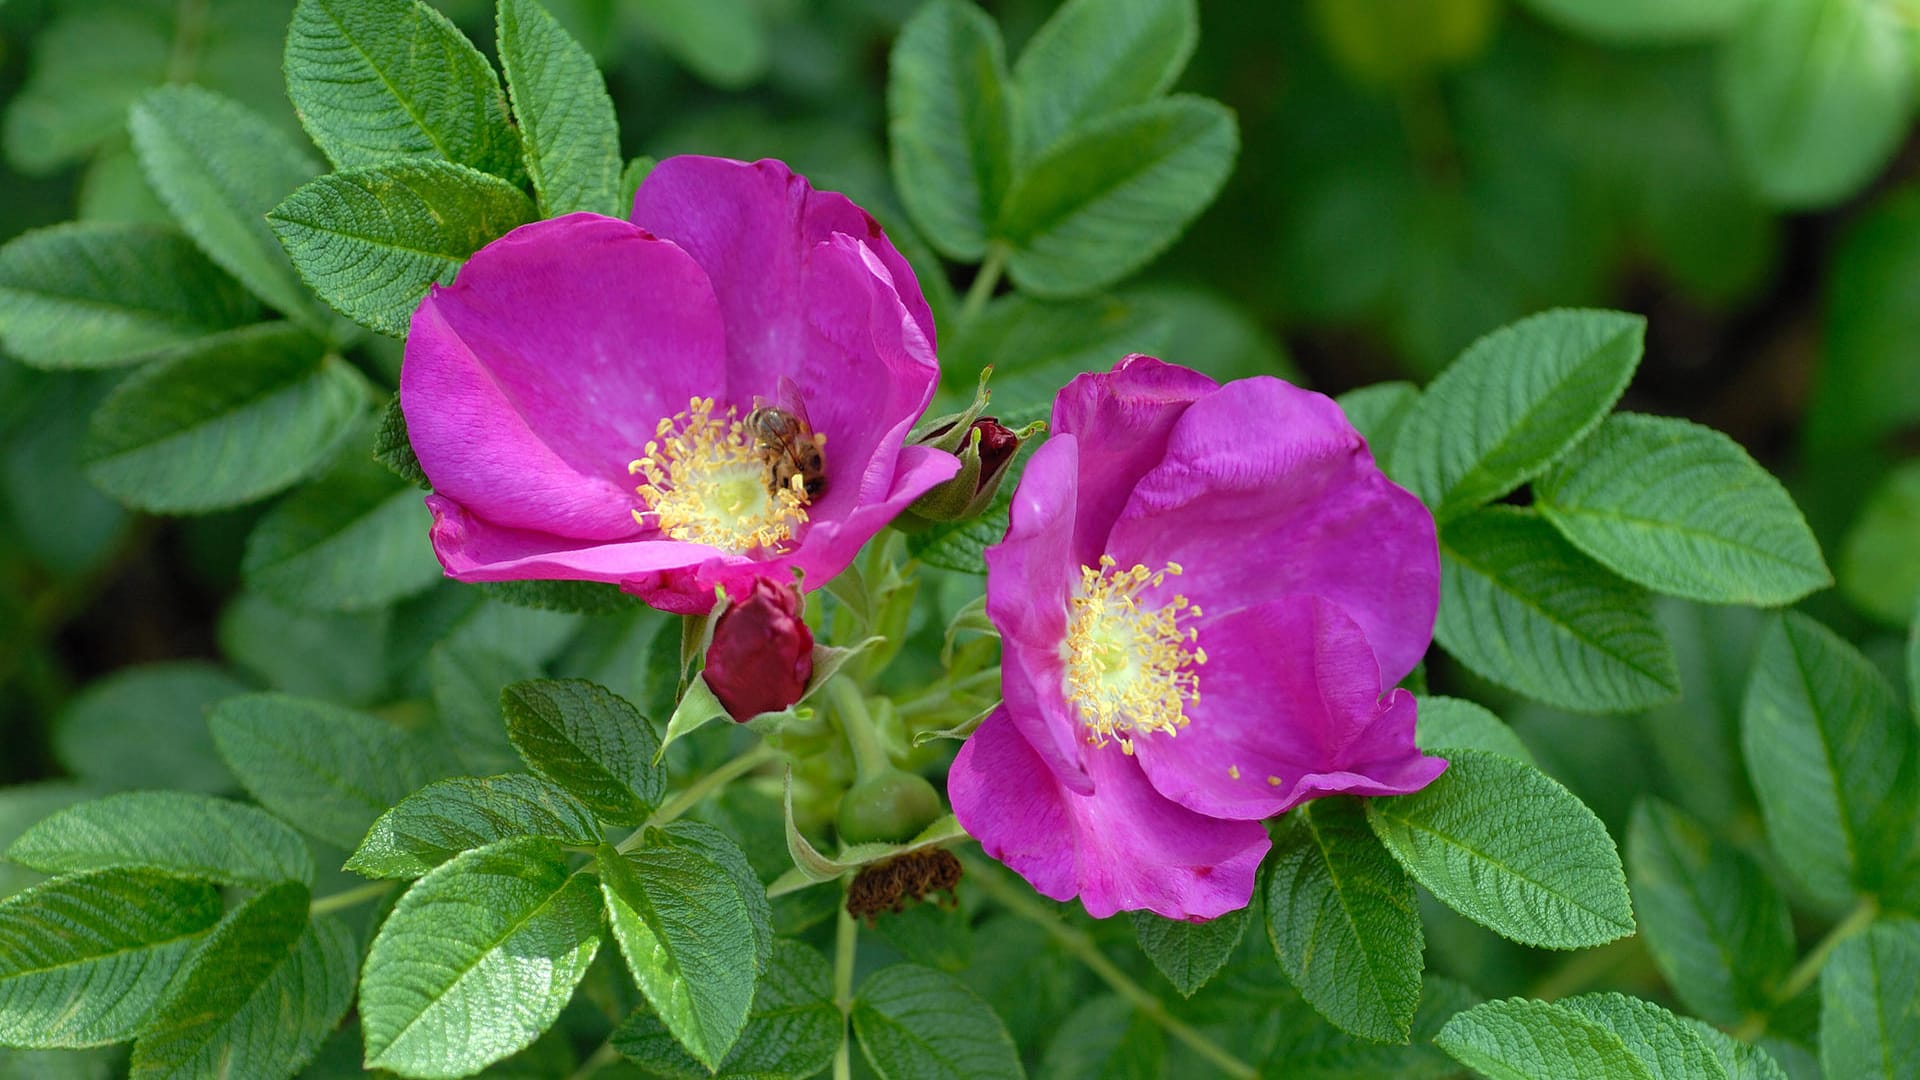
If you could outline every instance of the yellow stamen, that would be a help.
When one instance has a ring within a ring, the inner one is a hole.
[[[1067,697],[1077,706],[1090,743],[1102,746],[1114,738],[1129,755],[1137,737],[1161,731],[1171,737],[1189,721],[1184,708],[1200,699],[1197,667],[1207,662],[1205,652],[1197,646],[1197,631],[1187,624],[1201,612],[1182,595],[1161,604],[1143,604],[1141,594],[1182,571],[1176,563],[1154,572],[1141,565],[1115,572],[1116,560],[1102,555],[1099,567],[1082,567],[1082,583],[1071,601],[1069,629],[1064,646]]]
[[[722,417],[715,416],[714,399],[695,397],[686,411],[660,421],[654,439],[646,444],[643,456],[630,463],[629,472],[646,480],[636,489],[647,509],[632,511],[641,524],[654,524],[673,540],[705,544],[730,552],[746,554],[760,548],[775,549],[794,538],[796,527],[806,522],[808,500],[797,476],[792,484],[774,489],[772,465],[730,406]]]

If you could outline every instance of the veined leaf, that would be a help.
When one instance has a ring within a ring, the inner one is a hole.
[[[422,489],[430,490],[431,486],[411,446],[404,415],[396,391],[389,399],[383,411],[379,427],[375,435],[374,457],[401,479]]]
[[[604,822],[621,825],[639,825],[664,795],[665,773],[653,763],[661,744],[650,723],[629,703],[601,687],[583,680],[533,680],[509,685],[502,693],[508,736],[531,768],[575,794]]]
[[[1373,384],[1355,389],[1339,396],[1336,401],[1349,421],[1368,443],[1377,462],[1384,468],[1391,462],[1393,445],[1408,414],[1421,392],[1411,382],[1391,381]]]
[[[1556,1080],[1664,1080],[1642,1062],[1618,1035],[1599,1022],[1559,1004],[1514,998],[1484,1003],[1453,1018],[1434,1039],[1436,1045],[1480,1075],[1495,1080],[1530,1080],[1551,1075]]]
[[[324,465],[368,410],[368,385],[363,375],[338,357],[323,354],[319,342],[286,322],[261,324],[208,340],[192,352],[141,369],[119,384],[95,412],[84,456],[87,476],[96,486],[129,506],[159,513],[200,513],[240,505],[279,491]]]
[[[1419,698],[1416,740],[1420,749],[1443,756],[1450,749],[1482,750],[1503,755],[1528,764],[1536,764],[1531,753],[1513,729],[1487,709],[1471,701],[1437,695],[1430,695]]]
[[[50,873],[111,869],[149,870],[233,885],[270,886],[287,880],[309,885],[313,879],[313,860],[304,840],[265,811],[243,804],[186,792],[151,791],[118,794],[73,806],[46,819],[25,832],[6,851],[7,859]]]
[[[1667,804],[1649,798],[1636,807],[1627,840],[1629,876],[1643,934],[1660,970],[1687,1008],[1711,1020],[1731,1025],[1773,1006],[1772,992],[1794,963],[1795,949],[1791,915],[1786,900],[1745,854],[1715,842],[1703,828]]]
[[[309,923],[307,887],[298,883],[285,883],[260,893],[227,916],[208,937],[135,1044],[130,1076],[135,1080],[184,1080],[208,1076],[280,1078],[293,1076],[309,1061],[346,1012],[353,995],[360,952],[352,931],[335,918]]]
[[[427,676],[440,722],[450,741],[453,754],[471,774],[485,776],[517,770],[523,763],[506,735],[501,703],[501,690],[508,684],[539,676],[538,668],[524,659],[481,646],[446,643],[435,646],[427,656]]]
[[[1820,1062],[1826,1076],[1905,1080],[1920,1077],[1920,982],[1920,924],[1906,919],[1876,923],[1863,933],[1839,943],[1821,973]]]
[[[1527,0],[1526,4],[1544,18],[1596,41],[1615,45],[1666,44],[1717,39],[1734,30],[1757,4],[1755,0],[1619,0],[1598,5],[1580,0]]]
[[[1635,926],[1625,877],[1615,845],[1597,816],[1555,780],[1526,764],[1495,754],[1461,749],[1450,753],[1450,768],[1419,793],[1366,800],[1368,822],[1395,859],[1438,899],[1460,913],[1522,944],[1561,949],[1595,947],[1634,932]]]
[[[1110,993],[1084,1002],[1063,1020],[1048,1041],[1038,1074],[1051,1080],[1154,1080],[1165,1075],[1165,1039],[1162,1028],[1130,1002]]]
[[[528,774],[509,774],[484,778],[458,777],[437,781],[415,792],[377,820],[344,868],[371,877],[417,878],[460,853],[513,837],[535,836],[574,846],[591,846],[602,842],[601,830],[583,805],[556,785]]]
[[[1720,1080],[1727,1072],[1709,1039],[1702,1034],[1703,1025],[1681,1018],[1654,1004],[1618,993],[1591,993],[1554,1003],[1591,1021],[1617,1037],[1656,1080]]]
[[[896,964],[874,973],[858,988],[851,1018],[863,1055],[883,1080],[1024,1080],[1025,1073],[1008,1030],[988,1004],[951,975],[914,964]]]
[[[306,283],[332,307],[361,325],[390,336],[404,337],[419,301],[435,281],[444,280],[474,251],[534,217],[534,206],[516,186],[486,173],[450,162],[426,160],[370,166],[318,177],[297,189],[267,214],[271,227]]]
[[[1756,656],[1743,710],[1742,736],[1748,768],[1772,845],[1787,871],[1823,900],[1841,904],[1857,889],[1870,890],[1886,882],[1913,847],[1915,810],[1920,807],[1920,782],[1916,778],[1916,746],[1920,733],[1879,671],[1854,648],[1818,622],[1790,612],[1763,637]]]
[[[1413,882],[1370,832],[1359,800],[1337,798],[1313,801],[1284,816],[1267,877],[1266,924],[1273,948],[1286,975],[1321,1015],[1344,1031],[1376,1041],[1406,1043],[1421,996],[1424,938]]]
[[[45,368],[97,367],[133,363],[169,355],[221,331],[245,324],[257,315],[257,307],[235,281],[206,259],[184,234],[165,226],[75,222],[29,231],[0,246],[0,340],[12,357]]]
[[[634,21],[669,54],[699,78],[719,88],[738,89],[751,85],[767,71],[772,49],[765,10],[752,0],[652,0],[628,9]]]
[[[1900,625],[1908,621],[1920,596],[1920,546],[1912,542],[1920,532],[1920,462],[1909,461],[1894,468],[1874,489],[1845,537],[1838,567],[1841,590],[1858,609],[1887,624]]]
[[[1043,152],[1062,139],[1120,109],[1152,100],[1169,89],[1186,65],[1198,40],[1199,18],[1196,0],[1068,0],[1042,25],[1025,48],[1013,70],[1017,86],[1019,147],[1023,160]]]
[[[126,1041],[139,1031],[186,957],[221,916],[220,898],[209,885],[144,871],[108,870],[53,879],[0,901],[0,1044],[26,1048],[86,1047]]]
[[[1575,546],[1626,578],[1659,591],[1708,603],[1772,606],[1789,603],[1833,582],[1815,538],[1786,490],[1729,438],[1708,428],[1677,419],[1623,413],[1612,416],[1534,485],[1535,506]]]
[[[250,532],[240,570],[248,586],[289,607],[302,610],[353,611],[379,607],[428,589],[443,576],[428,539],[431,520],[417,489],[397,481],[382,465],[360,454],[343,454],[340,462],[322,478],[300,489],[263,516]]]
[[[887,92],[890,144],[895,185],[915,224],[936,248],[954,259],[977,260],[985,254],[988,236],[1012,178],[1012,115],[1003,43],[996,22],[970,0],[936,0],[923,6],[903,27],[891,54]]]
[[[1243,937],[1248,919],[1248,909],[1243,908],[1203,922],[1168,919],[1148,912],[1133,911],[1131,919],[1138,943],[1145,954],[1184,997],[1190,997],[1213,977],[1227,961]]]
[[[552,217],[576,211],[589,211],[610,216],[625,216],[618,194],[622,168],[615,111],[593,59],[536,0],[499,0],[497,15],[498,46],[524,148],[526,170],[531,177],[543,216]]]
[[[1446,524],[1441,531],[1442,598],[1434,637],[1448,652],[1481,675],[1541,701],[1577,712],[1622,712],[1645,708],[1673,699],[1680,690],[1676,659],[1653,616],[1651,598],[1641,589],[1618,580],[1580,553],[1534,513],[1513,507],[1491,507]]]
[[[725,1078],[764,1080],[801,1080],[826,1070],[841,1040],[843,1020],[832,998],[832,968],[811,945],[785,939],[776,944],[767,971],[760,977],[742,1035],[714,1071],[687,1054],[656,1013],[646,1009],[635,1011],[611,1037],[616,1050],[650,1071],[679,1080],[703,1080]]]
[[[33,55],[29,76],[7,102],[4,137],[7,160],[24,175],[46,174],[83,158],[124,129],[128,105],[142,92],[167,80],[171,48],[166,26],[124,10],[62,8],[32,35]]]
[[[330,331],[329,320],[305,289],[263,216],[297,187],[320,172],[322,165],[279,129],[237,102],[195,86],[168,86],[151,91],[134,104],[128,125],[148,183],[202,250],[272,308],[325,335]]]
[[[200,661],[176,661],[127,667],[93,683],[71,700],[55,718],[52,737],[56,759],[72,774],[108,790],[171,788],[214,793],[232,790],[235,782],[216,752],[206,722],[207,709],[222,699],[244,692],[249,688],[220,667]]]
[[[1445,521],[1508,493],[1539,474],[1598,425],[1629,382],[1641,356],[1645,325],[1643,317],[1618,312],[1574,309],[1550,311],[1515,322],[1476,341],[1430,384],[1410,411],[1393,448],[1393,471]]]
[[[310,136],[337,168],[346,169],[411,160],[445,159],[517,182],[521,168],[520,144],[508,117],[506,98],[488,61],[449,20],[420,0],[301,0],[295,7],[286,45],[287,90]]]
[[[462,1077],[525,1048],[555,1021],[598,950],[603,923],[592,876],[568,873],[563,852],[548,840],[521,836],[465,853],[426,875],[399,900],[369,950],[360,986],[360,1015],[366,1043],[366,1065],[420,1078]]]
[[[1035,297],[1058,298],[1085,294],[1116,282],[1153,260],[1212,201],[1232,169],[1239,143],[1235,116],[1217,101],[1189,96],[1177,96],[1122,109],[1078,131],[1030,163],[1010,190],[992,233],[1013,246],[1008,268],[1014,282]]]
[[[436,746],[383,720],[338,706],[276,693],[259,693],[228,699],[214,710],[210,723],[220,752],[251,795],[267,809],[311,835],[346,851],[356,848],[372,823],[406,795],[450,770]]]

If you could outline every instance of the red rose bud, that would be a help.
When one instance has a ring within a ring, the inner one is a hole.
[[[729,604],[716,619],[702,677],[735,722],[743,722],[761,713],[783,711],[801,698],[813,673],[813,637],[803,618],[804,600],[798,586],[757,576],[747,594]]]
[[[991,490],[1017,453],[1021,442],[1020,434],[1000,423],[995,417],[983,416],[974,422],[973,429],[979,433],[978,453],[979,461],[979,483],[976,490]]]
[[[961,468],[953,478],[931,489],[917,499],[895,524],[905,524],[910,531],[926,527],[929,523],[963,521],[976,517],[985,511],[1024,441],[1045,428],[1038,422],[1017,430],[1008,428],[992,416],[978,416],[964,430],[964,439],[952,451],[960,458]]]

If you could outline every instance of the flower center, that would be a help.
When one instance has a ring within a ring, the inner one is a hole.
[[[636,488],[647,509],[632,511],[636,521],[655,524],[673,540],[704,544],[742,555],[758,548],[774,548],[794,537],[795,527],[807,521],[808,499],[801,484],[777,484],[772,453],[754,438],[732,408],[717,417],[713,398],[692,398],[687,410],[660,421],[654,439],[646,444],[643,456],[630,463],[629,472],[646,480]]]
[[[1117,573],[1115,559],[1102,555],[1099,568],[1083,567],[1080,587],[1070,602],[1069,628],[1064,646],[1067,697],[1077,706],[1090,743],[1103,746],[1109,738],[1117,739],[1125,753],[1132,754],[1134,736],[1163,731],[1170,737],[1189,722],[1184,708],[1200,699],[1197,666],[1206,663],[1206,652],[1197,646],[1197,631],[1187,623],[1202,611],[1179,594],[1162,605],[1143,605],[1140,594],[1181,573],[1177,563],[1152,572],[1141,564]]]

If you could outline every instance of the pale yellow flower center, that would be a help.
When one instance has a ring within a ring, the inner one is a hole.
[[[733,408],[716,417],[713,398],[693,398],[687,410],[659,422],[655,440],[647,442],[643,456],[630,463],[629,472],[646,480],[636,489],[646,508],[632,511],[639,523],[656,525],[673,540],[704,544],[742,555],[762,548],[776,550],[794,538],[796,527],[807,521],[807,497],[798,485],[774,487],[772,465]]]
[[[1144,603],[1140,594],[1181,573],[1181,566],[1170,563],[1157,572],[1137,564],[1126,571],[1115,571],[1116,560],[1102,555],[1099,567],[1083,567],[1081,582],[1070,602],[1069,625],[1064,647],[1067,699],[1077,707],[1090,744],[1103,745],[1113,738],[1131,755],[1135,737],[1158,732],[1172,736],[1189,722],[1185,708],[1200,699],[1198,668],[1208,658],[1191,623],[1202,611],[1179,594],[1162,604]]]

